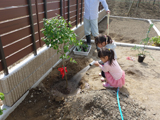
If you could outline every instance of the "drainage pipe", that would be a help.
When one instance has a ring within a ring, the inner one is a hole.
[[[130,47],[134,47],[135,46],[139,47],[143,47],[146,49],[156,50],[160,50],[160,47],[151,46],[147,45],[145,45],[145,48],[144,45],[137,44],[123,43],[119,42],[115,42],[117,46]],[[82,39],[82,41],[86,42],[86,39]],[[90,41],[93,43],[95,43],[95,41],[93,40]]]

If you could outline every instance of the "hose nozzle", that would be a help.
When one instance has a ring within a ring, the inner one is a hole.
[[[93,61],[88,65],[92,66],[95,62],[96,61]]]

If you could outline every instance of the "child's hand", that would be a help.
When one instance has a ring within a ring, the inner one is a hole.
[[[100,65],[98,61],[95,61],[94,65],[97,66],[99,66]]]

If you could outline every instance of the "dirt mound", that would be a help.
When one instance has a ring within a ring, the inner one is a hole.
[[[64,106],[60,108],[59,109],[59,114],[56,115],[58,116],[54,116],[54,119],[71,120],[94,120],[92,119],[101,120],[107,119],[110,120],[121,120],[121,118],[118,107],[117,102],[116,95],[116,91],[114,90],[103,90],[99,91],[90,91],[88,92],[86,91],[76,96],[67,98],[63,104]],[[120,102],[121,104],[124,117],[125,120],[132,120],[136,119],[145,120],[152,120],[145,115],[146,108],[145,107],[140,105],[133,100],[129,99],[127,99],[127,97],[121,94],[120,95]]]

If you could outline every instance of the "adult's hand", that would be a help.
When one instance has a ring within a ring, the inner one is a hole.
[[[112,12],[109,10],[105,11],[107,12],[107,14]]]

